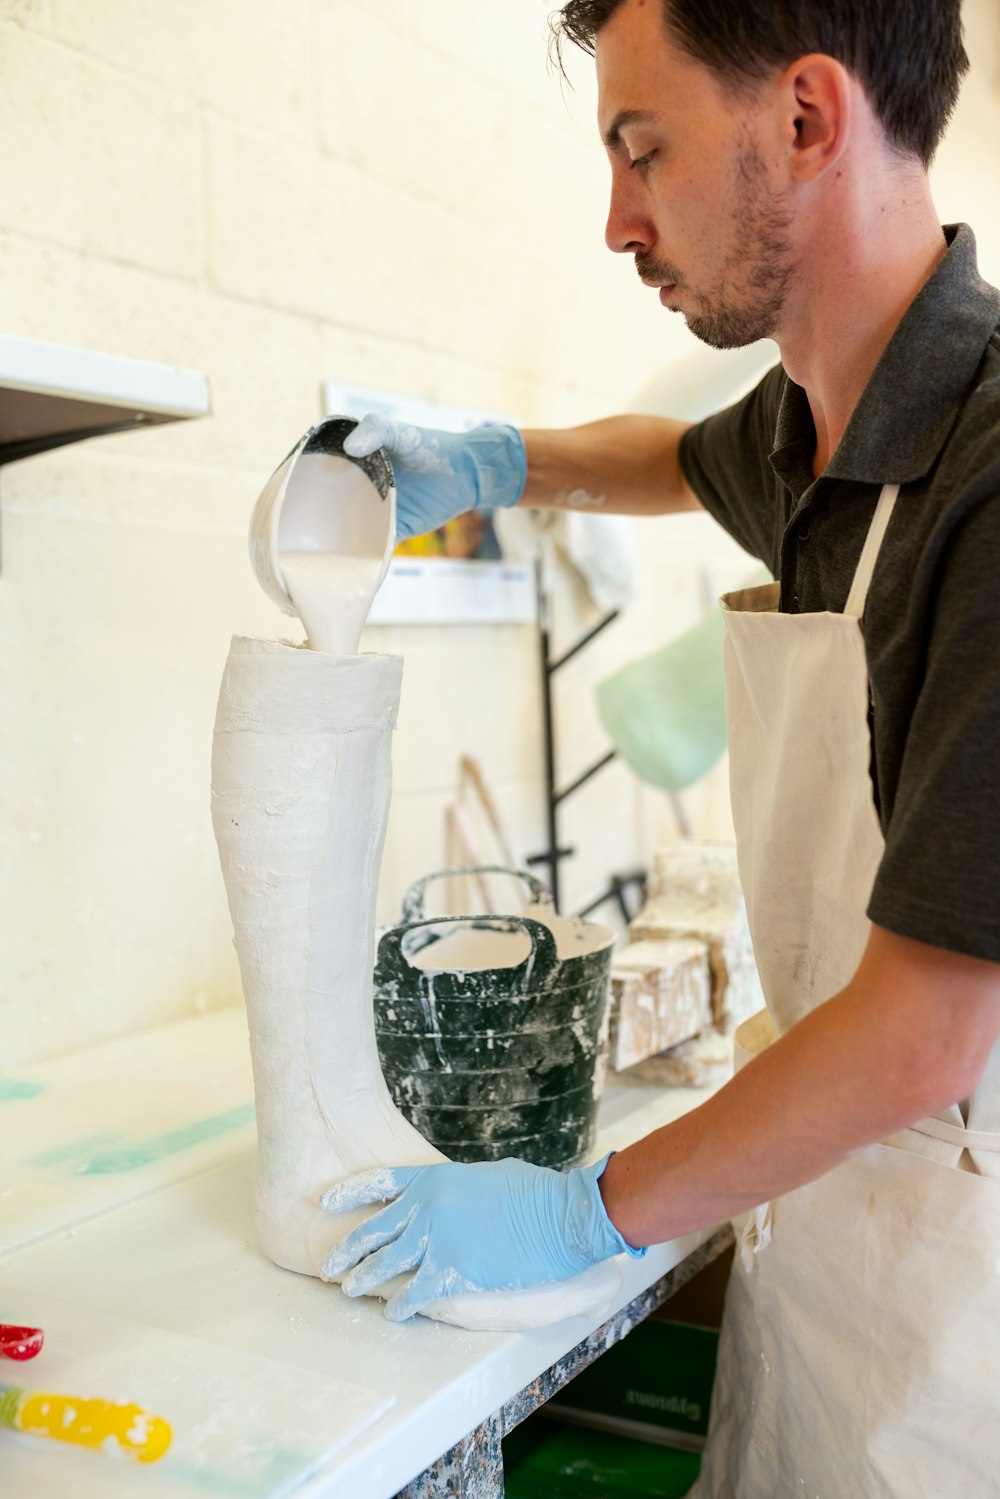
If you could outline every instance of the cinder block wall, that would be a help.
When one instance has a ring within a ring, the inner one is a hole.
[[[607,171],[596,136],[590,62],[573,60],[574,92],[546,69],[546,0],[73,0],[0,0],[0,331],[203,370],[212,382],[212,418],[66,449],[0,471],[3,555],[0,573],[0,795],[4,823],[0,889],[0,1068],[233,1001],[240,991],[208,812],[208,766],[216,687],[232,632],[288,636],[291,625],[259,592],[246,562],[245,523],[262,479],[320,411],[324,378],[509,413],[529,423],[569,424],[636,403],[668,408],[698,385],[706,399],[735,390],[749,367],[700,349],[602,243]],[[402,652],[407,663],[379,917],[391,920],[407,882],[444,861],[443,820],[462,752],[478,757],[522,852],[544,841],[540,717],[534,630],[524,625],[486,628],[369,629],[364,648]],[[565,779],[605,748],[592,702],[595,681],[695,620],[701,608],[699,568],[720,588],[744,576],[747,560],[704,518],[640,526],[641,591],[630,614],[568,672],[558,694]],[[570,907],[674,831],[668,805],[616,766],[602,773],[567,811],[567,835],[581,851],[566,873]],[[970,215],[994,199],[986,141],[996,139],[994,21],[985,0],[976,7],[981,81],[955,152],[957,211]],[[696,828],[712,836],[728,831],[724,766],[686,798]],[[568,576],[560,582],[557,630],[562,645],[595,617],[583,592]]]

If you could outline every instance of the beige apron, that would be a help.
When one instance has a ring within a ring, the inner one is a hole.
[[[696,1493],[700,1499],[866,1499],[870,1497],[961,1499],[1000,1495],[1000,1051],[997,1047],[973,1098],[859,1153],[817,1181],[749,1214],[727,1297],[709,1441]],[[741,876],[768,1011],[740,1029],[744,1060],[848,983],[858,967],[870,929],[865,912],[884,845],[869,782],[868,671],[860,622],[875,562],[899,489],[888,485],[882,493],[844,614],[780,614],[777,585],[737,592],[723,599],[733,807]]]

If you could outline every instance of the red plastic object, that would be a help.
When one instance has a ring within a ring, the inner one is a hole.
[[[41,1350],[45,1336],[41,1329],[26,1327],[0,1324],[0,1355],[18,1361],[28,1360],[36,1356]]]

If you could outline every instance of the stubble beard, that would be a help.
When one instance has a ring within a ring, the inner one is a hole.
[[[747,136],[734,166],[733,246],[725,260],[716,286],[710,292],[699,292],[687,285],[673,268],[651,256],[636,255],[636,267],[643,280],[678,285],[691,305],[681,310],[691,332],[703,343],[720,350],[741,348],[776,334],[796,267],[796,257],[790,235],[791,219],[786,203],[769,190],[764,163],[755,142]]]

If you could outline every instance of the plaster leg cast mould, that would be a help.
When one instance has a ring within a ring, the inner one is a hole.
[[[276,642],[234,638],[226,666],[218,706],[213,749],[212,809],[247,1006],[256,1093],[258,1138],[257,1219],[261,1245],[278,1266],[321,1277],[329,1251],[367,1212],[329,1215],[318,1206],[322,1192],[340,1178],[381,1165],[418,1165],[444,1159],[396,1110],[382,1076],[375,1040],[372,989],[375,899],[390,794],[391,740],[399,700],[402,660],[384,655],[336,656]],[[532,1290],[460,1295],[436,1303],[427,1314],[469,1329],[527,1329],[575,1315],[602,1315],[623,1283],[619,1267],[611,1260],[565,1282]]]

